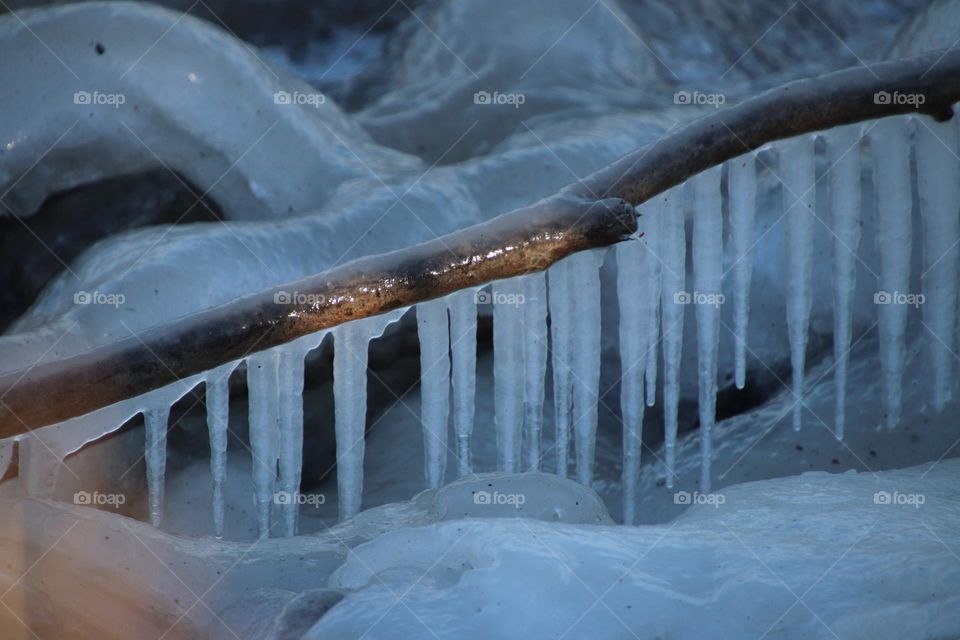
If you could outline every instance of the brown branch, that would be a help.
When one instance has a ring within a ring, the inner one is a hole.
[[[352,320],[372,316],[494,280],[540,270],[571,253],[618,242],[636,230],[637,220],[633,207],[700,172],[775,140],[870,119],[917,112],[942,120],[952,117],[952,105],[960,99],[960,50],[845,70],[780,86],[730,108],[717,111],[627,156],[549,199],[433,241],[391,253],[361,259],[316,276],[253,295],[81,355],[0,376],[0,438],[13,436],[130,398],[258,351]],[[280,291],[296,291],[318,302],[310,306],[277,304],[273,296]],[[875,100],[877,93],[924,96],[919,109],[898,100]]]

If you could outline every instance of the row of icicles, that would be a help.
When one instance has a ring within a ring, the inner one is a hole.
[[[606,249],[574,254],[542,272],[495,282],[490,290],[470,289],[415,306],[421,349],[421,413],[426,487],[435,488],[444,483],[448,455],[456,459],[458,476],[470,474],[475,405],[478,303],[492,306],[494,333],[495,420],[499,471],[538,470],[545,454],[541,446],[547,363],[551,357],[557,473],[567,476],[572,433],[577,481],[592,483],[597,428],[601,349],[600,268]],[[944,348],[932,349],[933,405],[941,409],[949,394],[957,305],[957,242],[960,237],[960,172],[956,125],[909,118],[891,118],[818,133],[825,143],[828,171],[817,181],[814,134],[771,145],[779,153],[785,232],[785,293],[794,393],[793,427],[800,429],[807,339],[811,313],[814,234],[819,223],[829,227],[834,242],[833,265],[836,436],[843,439],[845,394],[861,216],[861,139],[870,138],[876,196],[876,239],[880,260],[878,290],[907,292],[910,281],[912,187],[910,157],[914,131],[919,195],[924,226],[923,251],[926,258],[924,321]],[[616,245],[623,436],[624,523],[635,524],[644,408],[655,401],[658,351],[662,351],[666,484],[673,487],[683,328],[687,284],[683,184],[641,205],[642,239]],[[325,331],[246,358],[254,492],[260,535],[269,535],[273,521],[285,536],[295,535],[303,442],[303,374],[305,354],[321,344]],[[725,249],[733,279],[735,384],[745,386],[749,300],[757,193],[757,152],[726,162],[729,237],[724,247],[720,165],[691,178],[693,202],[692,289],[699,296],[721,295]],[[357,515],[362,503],[368,343],[407,310],[403,310],[334,327],[334,388],[340,520]],[[701,492],[710,492],[712,433],[715,422],[720,318],[719,304],[696,304],[700,439],[702,447]],[[908,306],[877,304],[883,396],[889,425],[899,421]],[[236,361],[206,375],[216,536],[222,535],[229,395],[227,381]],[[166,430],[170,407],[145,411],[151,519],[158,526],[162,515]],[[830,216],[816,214],[816,190],[827,188]],[[453,446],[448,442],[452,396]]]

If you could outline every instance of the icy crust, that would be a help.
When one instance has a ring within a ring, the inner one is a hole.
[[[312,628],[307,638],[352,637],[424,637],[491,638],[586,638],[632,636],[655,638],[751,637],[899,639],[909,637],[951,637],[960,632],[960,564],[952,551],[960,542],[956,482],[960,462],[952,461],[884,473],[807,473],[802,476],[737,485],[713,496],[713,501],[692,507],[671,524],[636,528],[550,524],[533,520],[462,520],[393,531],[357,548],[331,577],[330,586],[350,592]],[[402,607],[395,606],[398,593],[404,594]]]
[[[0,186],[12,189],[4,200],[20,215],[31,214],[48,194],[94,180],[164,165],[182,174],[221,205],[229,218],[247,219],[307,212],[330,197],[340,183],[375,172],[417,168],[418,160],[377,147],[360,127],[308,85],[268,66],[254,50],[218,27],[180,12],[138,3],[90,2],[4,15],[0,21],[0,85],[5,87],[4,117],[0,121]]]

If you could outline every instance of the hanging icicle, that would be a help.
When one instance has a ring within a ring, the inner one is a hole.
[[[283,535],[288,537],[296,535],[299,510],[299,500],[302,465],[303,437],[303,408],[304,362],[305,352],[296,346],[292,345],[281,348],[279,359],[278,391],[279,431],[278,435],[279,483],[279,494],[286,498],[279,504],[283,527]]]
[[[259,537],[269,537],[271,529],[271,506],[275,501],[279,422],[278,417],[278,386],[279,354],[275,349],[252,355],[247,361],[248,392],[249,400],[249,432],[253,473],[254,499],[257,516]]]
[[[686,246],[685,213],[682,201],[682,188],[676,188],[663,195],[663,219],[661,311],[662,319],[664,373],[664,421],[666,484],[668,488],[673,488],[675,475],[675,446],[678,428],[679,378],[683,339],[683,327],[686,305],[682,304],[686,283]]]
[[[878,310],[880,354],[886,426],[893,427],[899,421],[902,398],[902,378],[906,352],[905,337],[908,305],[903,302],[905,296],[909,296],[911,247],[912,243],[912,201],[909,132],[906,120],[901,118],[886,118],[876,124],[871,135],[871,143],[874,165],[874,182],[876,190],[876,239],[880,262],[880,283],[875,298]]]
[[[337,453],[337,477],[339,517],[341,521],[347,520],[359,513],[362,502],[366,415],[368,344],[370,337],[361,320],[340,325],[333,330],[334,340],[334,369],[335,433]]]
[[[421,386],[421,421],[423,425],[425,478],[427,488],[436,488],[442,485],[445,475],[447,455],[450,383],[450,341],[449,324],[446,303],[442,298],[418,304],[416,308],[420,344]]]
[[[657,357],[660,332],[660,296],[663,259],[661,255],[663,206],[663,199],[658,197],[650,200],[642,205],[640,226],[643,232],[642,241],[645,249],[644,256],[648,281],[648,311],[646,345],[647,354],[645,367],[646,397],[646,406],[654,406],[656,401]]]
[[[924,297],[923,314],[927,347],[931,360],[933,378],[932,391],[932,404],[937,411],[942,410],[948,400],[953,383],[953,366],[956,344],[958,289],[958,241],[960,237],[960,168],[956,118],[942,124],[922,118],[916,122],[917,144],[916,153],[924,242],[924,270],[921,276]]]
[[[573,428],[575,436],[577,463],[577,478],[580,483],[588,486],[592,485],[598,417],[598,395],[601,355],[601,310],[599,268],[604,254],[599,251],[585,251],[572,255],[569,259],[571,293],[573,301],[573,331],[572,354],[573,390]]]
[[[458,475],[462,477],[472,472],[470,440],[474,425],[476,384],[477,326],[476,292],[472,290],[457,291],[447,298],[448,309],[450,317],[450,332],[452,371],[454,430],[457,440]]]
[[[754,225],[756,209],[757,180],[754,153],[748,153],[727,163],[728,171],[728,189],[730,224],[730,239],[733,265],[734,287],[734,331],[735,383],[738,389],[744,389],[746,374],[746,359],[750,290],[753,265]]]
[[[229,427],[229,378],[238,363],[232,363],[226,366],[213,370],[206,379],[206,412],[211,455],[211,475],[212,479],[214,535],[219,539],[223,537],[224,519],[224,489],[226,478],[227,447]]]
[[[540,272],[530,274],[522,277],[523,298],[522,305],[524,375],[525,379],[524,391],[524,428],[527,458],[527,470],[536,471],[540,469],[541,455],[541,434],[542,430],[547,350],[547,298],[545,273]]]
[[[147,472],[150,522],[155,527],[159,527],[162,520],[165,483],[167,431],[168,427],[170,408],[167,404],[144,410],[146,448],[145,457]]]
[[[522,442],[521,438],[523,418],[524,384],[522,316],[522,286],[517,278],[495,282],[488,299],[493,304],[494,334],[495,421],[496,425],[498,457],[498,469],[510,473],[519,472]]]
[[[549,306],[553,383],[555,437],[555,446],[557,453],[556,475],[567,478],[569,459],[569,441],[572,418],[572,377],[573,303],[569,272],[569,259],[564,259],[549,267],[548,274]]]
[[[856,255],[861,237],[861,155],[860,151],[861,129],[859,124],[830,131],[827,137],[828,169],[833,237],[834,354],[835,360],[835,436],[842,441],[845,429],[845,404],[849,358],[852,336],[852,320],[853,300],[856,284]]]
[[[686,300],[694,304],[697,326],[700,434],[702,446],[702,459],[700,489],[705,494],[711,490],[712,431],[715,424],[720,313],[719,308],[723,300],[721,288],[723,248],[723,223],[721,209],[721,167],[713,167],[694,178],[695,190],[694,230],[692,246],[695,290]]]
[[[786,141],[780,149],[780,165],[783,182],[783,205],[785,209],[786,299],[786,312],[791,354],[793,403],[793,427],[796,431],[801,429],[805,386],[805,359],[812,302],[812,270],[815,212],[815,170],[814,137],[806,135]]]
[[[643,330],[648,324],[651,309],[656,309],[651,273],[646,250],[640,241],[627,241],[616,246],[617,268],[617,286],[620,318],[619,331],[621,371],[621,409],[623,424],[623,523],[630,525],[636,524],[637,493],[641,458],[641,445],[644,410],[643,393],[646,364],[650,354],[648,347],[649,332]]]

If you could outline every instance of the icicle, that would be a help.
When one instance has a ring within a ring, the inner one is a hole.
[[[153,527],[159,527],[162,519],[165,482],[167,432],[170,409],[168,405],[164,405],[148,409],[144,412],[146,447],[145,456],[147,472],[150,520]]]
[[[803,397],[805,386],[805,359],[812,302],[812,274],[815,191],[815,173],[814,140],[813,136],[800,136],[784,143],[780,152],[780,165],[783,177],[783,204],[785,210],[786,298],[786,312],[791,354],[793,402],[793,430],[800,430],[802,421]]]
[[[649,357],[648,348],[649,334],[642,329],[649,323],[650,310],[658,308],[651,296],[654,289],[649,263],[646,259],[647,252],[640,241],[628,241],[617,245],[617,286],[620,317],[619,326],[621,372],[621,410],[623,422],[623,523],[629,525],[636,524],[636,510],[641,454],[641,444],[644,410],[643,393],[646,362]]]
[[[835,391],[835,434],[838,439],[843,439],[845,426],[845,402],[849,356],[852,332],[852,310],[856,281],[856,253],[861,239],[861,158],[860,149],[861,129],[859,125],[832,130],[827,139],[827,149],[829,160],[828,170],[834,246],[833,252]]]
[[[476,384],[477,317],[476,302],[477,292],[470,290],[455,292],[447,298],[448,309],[450,317],[452,376],[454,412],[454,430],[457,440],[458,476],[464,476],[472,472],[470,440],[474,425]]]
[[[557,475],[567,477],[569,457],[569,441],[572,412],[572,375],[571,366],[573,331],[572,319],[573,305],[569,274],[569,260],[565,259],[553,264],[548,271],[549,304],[553,382],[553,393],[555,409],[555,427],[556,431],[555,444],[557,452]]]
[[[227,369],[222,368],[212,371],[206,382],[206,407],[208,432],[211,454],[211,470],[213,494],[213,510],[214,534],[218,539],[222,537],[224,524],[224,496],[223,491],[226,475],[226,463],[229,421],[229,377],[235,365],[230,365]]]
[[[693,240],[692,244],[695,291],[687,300],[694,303],[697,325],[699,394],[699,411],[702,451],[702,460],[700,490],[705,493],[711,490],[712,431],[715,420],[716,406],[718,354],[720,317],[719,306],[723,301],[721,288],[723,249],[723,223],[721,209],[721,167],[714,167],[695,177],[695,211]]]
[[[892,428],[899,420],[902,392],[901,384],[906,351],[905,338],[907,306],[899,302],[899,297],[908,295],[912,238],[911,219],[912,201],[909,138],[909,132],[903,120],[888,118],[880,121],[875,125],[871,139],[874,164],[874,182],[876,189],[876,233],[878,252],[880,256],[880,281],[875,300],[878,304],[880,356],[883,383],[882,387],[886,412],[885,425]]]
[[[522,427],[524,394],[523,377],[522,310],[520,302],[523,288],[517,278],[494,283],[490,296],[493,304],[494,332],[495,421],[497,434],[498,466],[500,470],[513,473],[519,471],[522,441],[520,436]]]
[[[447,459],[447,452],[450,382],[450,340],[448,314],[445,300],[439,299],[417,305],[418,332],[420,341],[421,387],[421,420],[423,425],[425,477],[428,488],[437,488],[443,483]]]
[[[746,367],[746,346],[748,331],[749,299],[753,262],[754,226],[756,203],[757,182],[754,155],[750,153],[728,162],[728,190],[730,217],[730,236],[731,250],[734,262],[734,322],[735,384],[738,389],[743,389],[745,385]]]
[[[258,526],[258,534],[261,538],[270,536],[271,506],[275,499],[278,439],[278,378],[279,356],[275,349],[252,355],[247,362],[249,410],[249,433],[253,473],[254,499],[256,509]]]
[[[524,401],[524,429],[526,441],[527,461],[527,470],[539,471],[541,454],[541,437],[543,418],[547,348],[547,297],[545,273],[539,272],[522,277],[523,297],[523,347],[525,386]]]
[[[59,467],[64,464],[61,455],[57,452],[34,431],[18,441],[18,460],[19,468],[18,473],[21,485],[27,496],[42,499],[53,499],[58,475]]]
[[[304,360],[305,352],[293,346],[283,348],[279,357],[278,392],[279,429],[278,435],[279,481],[279,493],[285,498],[280,505],[283,527],[283,535],[290,537],[296,535],[299,510],[299,499],[302,465],[303,437],[303,408]]]
[[[601,354],[601,309],[599,271],[603,253],[598,251],[585,251],[570,256],[570,291],[573,302],[573,331],[572,354],[573,388],[573,426],[576,442],[577,468],[577,480],[588,487],[592,484],[598,417],[598,394]]]
[[[926,336],[933,372],[932,401],[935,410],[941,411],[948,400],[953,381],[952,366],[955,349],[956,314],[958,297],[958,251],[956,246],[960,237],[960,218],[958,214],[960,199],[960,173],[956,121],[938,123],[925,119],[918,121],[916,154],[924,239],[924,272],[922,276],[924,300],[923,317],[927,329]]]
[[[685,306],[678,297],[684,294],[686,274],[686,251],[685,218],[679,190],[672,190],[663,195],[663,240],[661,245],[663,262],[661,296],[664,373],[664,401],[666,486],[673,489],[675,472],[675,445],[678,429],[679,377],[683,338],[683,326]]]
[[[659,315],[662,263],[661,251],[662,235],[663,199],[655,198],[641,205],[641,223],[643,234],[642,240],[646,248],[645,255],[648,290],[648,328],[645,342],[647,353],[645,368],[646,394],[646,404],[653,407],[656,401],[657,355],[660,331],[660,319]]]
[[[365,442],[368,348],[369,336],[360,321],[343,324],[334,329],[334,375],[335,433],[337,453],[337,475],[339,518],[343,521],[353,517],[360,511],[362,500]]]

